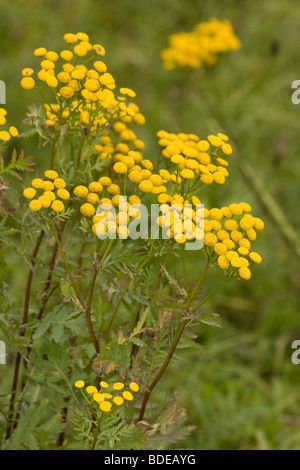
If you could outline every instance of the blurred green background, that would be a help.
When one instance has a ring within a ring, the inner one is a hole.
[[[88,33],[92,42],[102,44],[106,49],[106,62],[119,87],[128,86],[137,92],[136,102],[148,121],[138,134],[146,143],[146,155],[153,160],[157,154],[157,130],[162,129],[173,132],[192,132],[204,138],[210,133],[227,132],[235,148],[226,185],[210,188],[204,201],[209,206],[219,206],[242,201],[252,204],[255,214],[265,220],[265,229],[254,247],[263,257],[263,263],[253,269],[251,281],[232,282],[220,290],[207,307],[208,311],[220,314],[223,329],[204,326],[198,339],[203,349],[192,351],[180,350],[164,378],[164,390],[177,390],[178,404],[187,409],[190,424],[196,428],[178,445],[182,448],[199,449],[300,449],[300,367],[291,362],[291,342],[300,338],[299,265],[300,189],[299,140],[300,107],[291,103],[291,83],[300,77],[299,49],[300,27],[300,8],[298,0],[224,0],[155,0],[138,2],[134,0],[58,0],[48,1],[0,0],[0,78],[7,84],[7,106],[9,121],[21,130],[26,127],[21,123],[30,104],[39,100],[33,93],[24,91],[19,85],[22,67],[38,64],[32,51],[41,45],[51,50],[61,49],[63,33],[82,31]],[[214,69],[194,71],[165,71],[160,60],[160,51],[167,46],[169,34],[192,30],[195,24],[213,17],[230,20],[242,44],[241,50],[224,57]],[[43,150],[37,150],[37,141],[18,139],[17,146],[43,163]],[[197,279],[201,266],[195,264],[193,251],[186,256],[191,278]],[[221,273],[216,273],[209,281],[208,289],[221,279]],[[158,386],[153,395],[160,401],[164,400],[163,392]]]

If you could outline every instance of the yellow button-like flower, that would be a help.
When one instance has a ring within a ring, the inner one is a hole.
[[[54,62],[46,59],[42,61],[40,65],[41,65],[42,69],[49,71],[49,70],[53,70],[55,67],[55,66]]]
[[[104,395],[98,392],[93,395],[93,400],[98,403],[100,404],[101,403],[105,400]]]
[[[29,207],[32,211],[38,211],[42,208],[42,204],[40,200],[35,199],[31,201],[30,200]]]
[[[133,397],[132,393],[128,391],[124,391],[122,395],[123,395],[123,398],[129,401],[132,401],[134,397]]]
[[[103,190],[103,185],[102,187],[101,183],[97,182],[94,182],[90,183],[88,187],[89,191],[91,191],[93,193],[101,193]]]
[[[100,403],[100,407],[101,411],[105,412],[109,412],[111,410],[112,404],[109,402],[105,400],[106,401],[104,401]]]
[[[103,46],[99,44],[95,44],[94,46],[93,44],[93,49],[96,54],[99,55],[104,56],[105,54],[105,50]]]
[[[24,197],[28,199],[33,199],[36,194],[36,190],[33,188],[29,188],[31,187],[27,188],[23,191],[23,193]]]
[[[221,147],[224,154],[229,155],[232,153],[232,149],[231,145],[226,143],[227,144],[223,144],[222,147]]]
[[[124,403],[124,399],[120,396],[117,396],[113,398],[113,402],[118,406],[120,406]]]
[[[251,272],[248,267],[243,266],[239,268],[239,275],[242,279],[249,280],[251,277]]]
[[[121,382],[117,382],[113,384],[113,389],[116,390],[122,390],[124,388],[124,384]]]
[[[23,77],[21,81],[21,85],[24,89],[28,90],[32,89],[35,85],[35,82],[33,78],[31,77]]]
[[[113,195],[120,194],[121,191],[119,186],[116,184],[112,184],[108,186],[107,189],[108,192]]]
[[[204,241],[205,245],[210,246],[214,246],[217,242],[218,240],[216,236],[212,233],[205,233],[204,237]]]
[[[75,385],[76,388],[83,388],[85,386],[85,382],[83,380],[79,380],[77,381],[76,381],[74,385]]]
[[[9,141],[11,137],[12,136],[8,133],[10,132],[4,131],[0,131],[0,140],[4,141],[5,142]]]
[[[64,209],[64,205],[61,201],[57,200],[56,200],[52,202],[51,207],[52,208],[54,212],[62,212]]]
[[[43,196],[45,196],[50,199],[51,203],[52,202],[56,199],[56,194],[55,196],[54,192],[47,190],[49,191],[44,191]]]
[[[47,180],[43,182],[43,187],[41,188],[45,190],[43,191],[53,191],[54,189],[54,185],[52,181],[47,181]]]
[[[47,52],[47,49],[43,47],[41,47],[36,49],[35,48],[34,54],[36,57],[40,57],[44,56]]]
[[[227,259],[225,255],[220,255],[217,260],[218,264],[221,269],[228,269],[230,265],[230,263],[228,259]]]
[[[66,33],[63,37],[63,38],[67,43],[72,44],[78,41],[77,35],[76,35],[72,33]]]
[[[96,211],[93,205],[89,203],[84,203],[80,208],[80,210],[81,214],[88,217],[91,217],[96,214],[95,213]]]
[[[66,186],[66,181],[65,183],[64,179],[58,177],[58,178],[55,179],[53,183],[54,183],[54,186],[58,189],[65,188]]]
[[[71,61],[72,60],[74,55],[73,54],[71,51],[67,50],[64,50],[60,52],[60,56],[63,60],[67,61]]]
[[[250,252],[249,257],[252,261],[258,264],[262,262],[262,258],[258,253],[254,252]]]
[[[125,164],[121,162],[118,162],[114,164],[113,168],[116,173],[120,174],[124,174],[126,173],[128,169],[126,165]]]
[[[33,75],[34,71],[32,68],[25,68],[22,70],[22,74],[24,77]]]
[[[111,410],[112,404],[108,401],[104,400],[101,404],[100,402],[100,410],[105,412],[106,413]]]
[[[74,47],[74,52],[77,56],[82,57],[86,55],[87,53],[87,51],[85,47],[79,44]]]
[[[47,170],[44,172],[44,176],[49,179],[51,180],[55,180],[59,176],[57,172],[53,170]]]
[[[57,196],[62,199],[64,200],[68,200],[70,197],[70,193],[65,189],[61,188],[57,190]]]
[[[59,59],[59,55],[56,52],[52,51],[48,51],[45,55],[46,59],[53,62],[57,61]]]
[[[86,387],[86,392],[89,394],[94,394],[98,392],[97,388],[94,386],[91,385]]]
[[[129,386],[132,391],[137,392],[139,391],[139,385],[135,382],[131,382]]]
[[[51,202],[52,202],[50,198],[44,195],[43,195],[38,198],[38,199],[42,204],[43,208],[49,208],[51,204]]]
[[[85,197],[87,196],[89,192],[88,188],[82,185],[80,185],[74,188],[74,192],[75,196],[81,197]]]
[[[147,193],[151,192],[153,188],[153,183],[150,182],[152,181],[146,180],[139,182],[139,188],[142,192]]]
[[[38,189],[42,189],[44,186],[44,182],[43,180],[39,178],[36,178],[32,180],[31,184],[34,188]]]
[[[109,386],[107,382],[103,381],[101,381],[100,384],[101,388],[108,388]]]

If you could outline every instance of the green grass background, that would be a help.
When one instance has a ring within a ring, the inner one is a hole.
[[[147,124],[138,132],[147,145],[146,155],[153,159],[157,153],[156,133],[160,128],[173,132],[193,132],[204,138],[210,133],[227,132],[234,143],[236,157],[232,156],[229,181],[223,186],[210,188],[204,202],[211,206],[243,201],[251,202],[257,216],[264,218],[265,228],[255,247],[263,256],[263,264],[254,268],[251,281],[232,282],[219,291],[207,306],[207,310],[221,314],[223,329],[203,326],[199,340],[203,347],[201,351],[180,350],[164,377],[164,386],[157,388],[152,396],[163,402],[166,390],[177,390],[178,404],[187,409],[190,425],[195,427],[190,436],[181,442],[180,447],[196,449],[300,449],[300,367],[291,363],[291,342],[300,338],[299,265],[300,258],[295,249],[299,241],[300,213],[299,209],[300,191],[299,141],[300,107],[291,103],[291,83],[300,77],[299,49],[300,27],[300,8],[298,0],[224,0],[147,0],[139,2],[135,0],[58,0],[0,1],[0,79],[7,83],[7,109],[10,122],[21,130],[26,127],[21,123],[30,104],[38,99],[37,95],[24,91],[19,85],[22,67],[38,64],[32,53],[36,47],[44,46],[51,50],[60,50],[64,33],[82,31],[89,34],[92,42],[103,44],[107,51],[106,61],[119,86],[128,86],[137,92],[136,101],[147,118]],[[160,51],[167,46],[167,38],[172,33],[191,30],[196,23],[213,17],[231,20],[242,43],[241,50],[224,57],[214,70],[165,72],[159,57]],[[47,164],[45,150],[37,150],[37,141],[18,139],[18,149],[34,155],[41,169]],[[196,281],[201,269],[194,263],[194,255],[191,251],[187,256],[190,278]],[[278,224],[270,214],[276,206],[274,200],[286,218]],[[282,234],[290,223],[296,232],[295,240],[286,240]],[[10,378],[6,366],[0,366],[2,387]],[[221,279],[221,273],[215,273],[209,281],[208,289]],[[19,278],[18,264],[11,267],[11,279]],[[257,196],[253,182],[261,182],[261,196]],[[270,201],[268,211],[261,201],[261,197]],[[247,171],[244,164],[251,166],[251,176]]]

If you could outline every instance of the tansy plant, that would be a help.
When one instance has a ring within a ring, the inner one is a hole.
[[[135,93],[129,88],[118,88],[104,61],[105,50],[101,44],[92,45],[86,33],[67,33],[62,51],[56,52],[40,47],[34,51],[35,65],[22,71],[21,86],[39,94],[43,106],[28,115],[30,134],[37,133],[43,145],[49,148],[48,168],[41,171],[38,157],[34,176],[26,185],[22,183],[21,198],[16,197],[16,184],[6,194],[0,210],[5,214],[5,228],[1,239],[9,251],[25,258],[30,265],[22,303],[9,304],[4,285],[2,295],[5,300],[3,336],[16,350],[12,387],[4,413],[7,423],[5,448],[37,448],[146,449],[160,441],[161,448],[184,434],[185,412],[177,408],[173,398],[168,403],[150,402],[151,393],[158,384],[163,387],[163,376],[179,344],[196,347],[200,326],[204,323],[215,324],[217,318],[202,309],[217,287],[207,293],[202,286],[209,271],[218,270],[225,280],[250,280],[252,268],[262,259],[252,248],[258,232],[263,229],[263,221],[253,214],[250,205],[244,201],[220,207],[206,208],[204,192],[208,185],[223,185],[229,177],[229,166],[232,150],[228,137],[222,133],[212,134],[204,138],[194,134],[157,131],[159,158],[154,160],[145,152],[145,144],[136,134],[138,126],[145,124],[145,118],[134,101]],[[186,252],[192,249],[196,268],[191,279],[186,266]],[[153,207],[159,207],[159,213],[152,212]]]
[[[240,41],[234,32],[231,22],[227,20],[219,20],[214,18],[204,22],[198,23],[191,32],[181,32],[173,34],[169,37],[169,47],[165,49],[161,52],[161,57],[164,66],[167,70],[171,70],[177,67],[183,67],[193,69],[197,69],[201,67],[212,67],[218,62],[220,55],[232,51],[237,51],[241,46]]]

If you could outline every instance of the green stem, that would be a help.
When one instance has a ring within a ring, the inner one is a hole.
[[[151,300],[158,286],[162,276],[163,270],[163,266],[166,266],[170,257],[174,244],[173,242],[170,247],[162,264],[162,266],[155,282],[151,290],[150,296]],[[131,360],[130,365],[130,369],[132,369],[133,364],[133,360],[137,355],[139,350],[139,346],[135,344],[132,344],[132,347],[130,356]],[[134,327],[135,328],[138,323],[140,316],[141,307],[139,307],[137,312]],[[142,332],[139,336],[139,338],[142,338],[143,334]]]
[[[99,344],[94,331],[90,315],[90,312],[81,297],[80,293],[74,280],[69,266],[63,249],[58,236],[54,225],[51,220],[50,224],[55,238],[63,259],[64,264],[72,286],[76,296],[82,307],[85,313],[87,326],[94,346],[97,354],[100,351]]]
[[[182,260],[183,272],[185,287],[185,289],[188,295],[189,289],[187,277],[186,261],[185,256],[185,248],[183,244],[182,249]]]
[[[36,258],[45,233],[42,229],[38,238],[32,255],[31,268],[28,276],[25,295],[24,307],[22,323],[22,327],[20,330],[19,336],[24,337],[26,330],[25,326],[27,323],[29,311],[29,305],[31,289],[34,272]],[[21,360],[21,354],[19,351],[17,354],[14,371],[12,388],[8,416],[9,419],[6,434],[6,440],[10,437],[11,433],[14,411],[15,400],[17,389]],[[17,422],[16,420],[15,426],[16,428]]]
[[[163,375],[169,364],[171,360],[179,342],[186,326],[190,320],[186,318],[181,324],[177,332],[170,349],[164,362],[162,366],[149,387],[145,393],[140,412],[139,416],[138,421],[142,421],[144,416],[149,398],[153,390]],[[189,309],[194,298],[204,278],[210,264],[207,262],[204,270],[200,278],[191,294],[190,293],[189,300],[187,306],[187,310]]]
[[[84,135],[81,139],[80,145],[79,147],[78,154],[77,158],[76,167],[79,168],[81,160],[81,158],[82,150],[85,138]]]
[[[56,131],[55,136],[53,139],[51,147],[50,158],[50,162],[49,167],[52,171],[53,170],[55,163],[55,149],[56,143],[58,139],[59,135],[58,131]]]
[[[107,343],[110,332],[112,324],[115,318],[121,304],[124,297],[131,285],[133,281],[133,278],[130,278],[126,284],[120,296],[117,304],[114,310],[108,326],[105,334],[104,341]],[[135,274],[138,274],[140,270],[148,264],[152,259],[154,255],[154,253],[151,254],[151,250],[149,254],[149,255],[141,264],[136,271]]]
[[[76,296],[85,311],[86,307],[81,297],[80,293],[77,288],[76,284],[74,280],[68,263],[62,246],[57,233],[56,229],[54,225],[51,220],[50,225],[57,244],[61,253],[62,258],[68,275]]]

